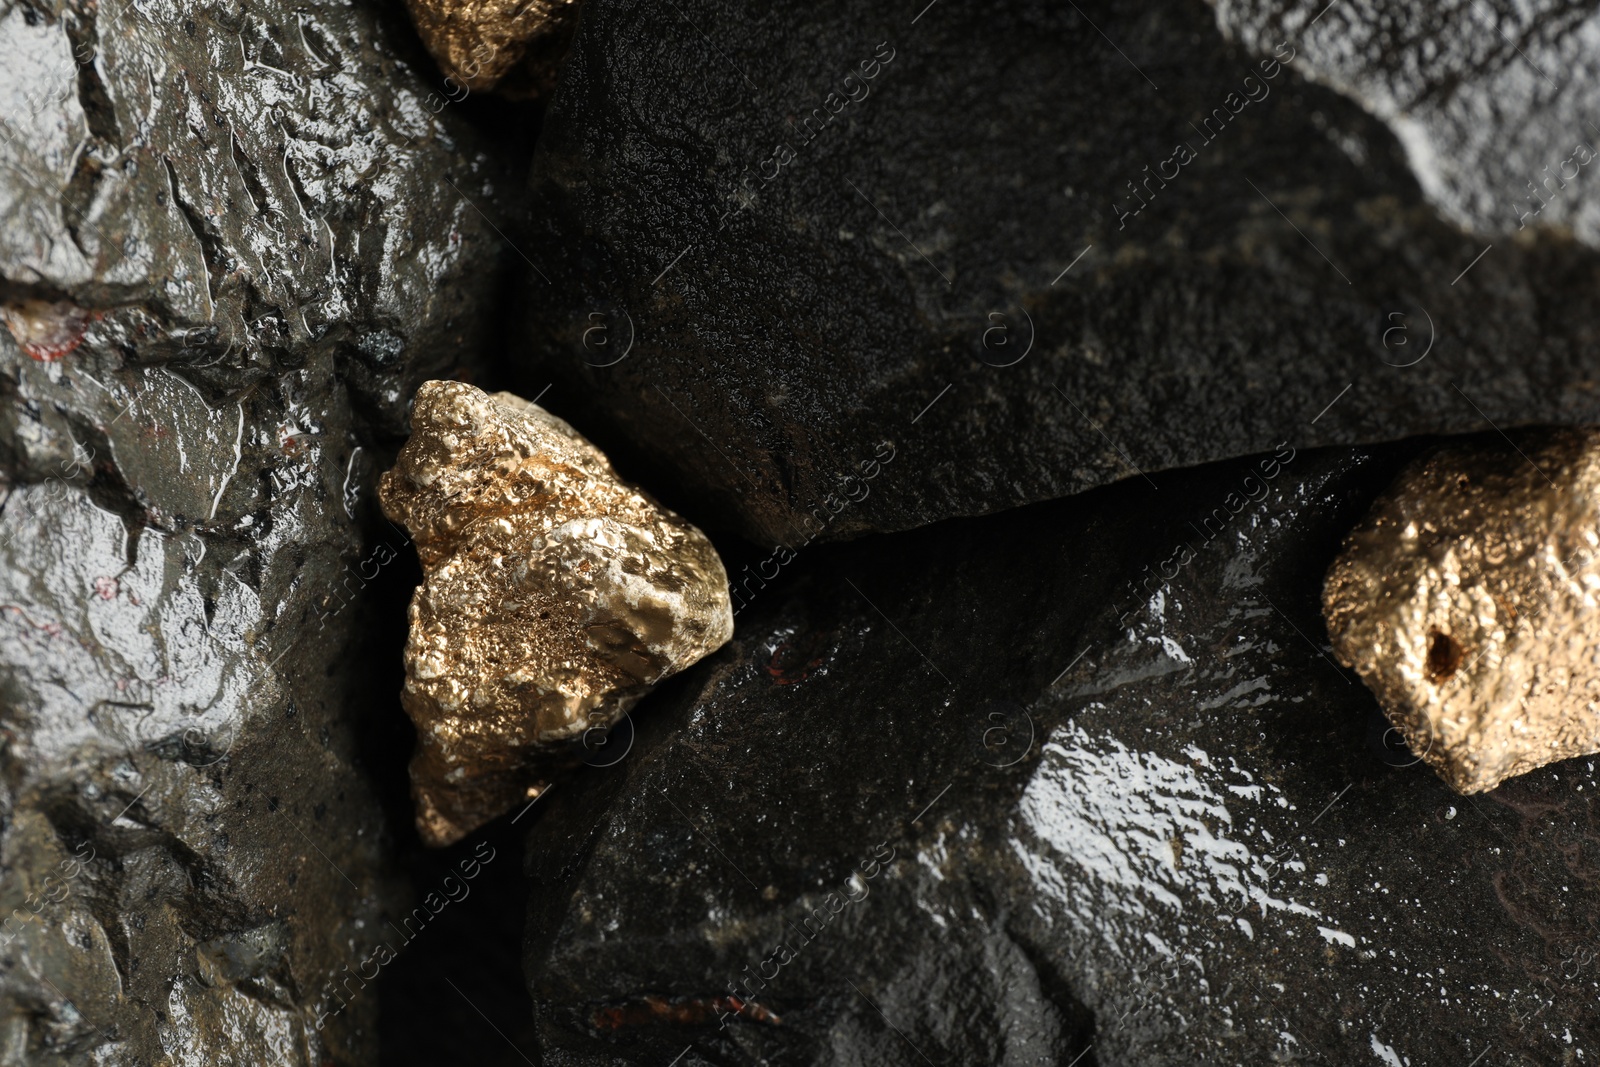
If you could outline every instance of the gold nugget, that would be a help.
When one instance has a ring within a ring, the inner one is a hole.
[[[522,82],[511,95],[541,95],[553,87],[554,71],[573,29],[579,5],[577,0],[407,0],[407,7],[422,39],[445,75],[453,80],[445,86],[453,99],[462,91],[486,91],[502,81]],[[521,63],[525,68],[521,79],[507,77]]]
[[[416,394],[411,437],[379,485],[382,509],[411,532],[425,575],[410,604],[403,706],[418,730],[419,746],[410,768],[419,830],[428,844],[445,846],[541,790],[553,769],[582,757],[584,734],[608,729],[660,680],[698,661],[731,638],[733,623],[725,570],[705,534],[620,479],[605,456],[561,419],[507,392],[490,395],[463,382],[429,381]]]
[[[1324,582],[1324,613],[1336,655],[1363,678],[1410,747],[1455,790],[1466,795],[1491,789],[1505,779],[1558,760],[1600,752],[1600,532],[1600,431],[1575,429],[1524,433],[1513,446],[1496,437],[1440,448],[1407,467],[1345,543]]]

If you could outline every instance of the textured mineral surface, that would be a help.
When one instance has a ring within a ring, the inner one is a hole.
[[[362,756],[390,710],[373,683],[382,663],[380,597],[364,590],[361,511],[375,479],[346,388],[325,354],[232,395],[210,394],[182,366],[140,367],[95,332],[60,363],[38,363],[0,332],[0,450],[7,479],[0,522],[0,709],[3,822],[0,843],[0,1064],[361,1064],[373,1060],[377,1001],[369,994],[340,1009],[325,987],[359,963],[373,929],[404,904],[387,855],[388,826]]]
[[[515,1067],[1326,1064],[1582,1067],[1600,1060],[1597,760],[1566,759],[1465,798],[1449,790],[1329,647],[1319,607],[1328,560],[1423,444],[1366,445],[1489,427],[1600,423],[1599,17],[1594,5],[1540,0],[1218,0],[688,4],[411,1],[369,0],[0,0],[0,1067],[369,1067],[383,1027],[385,1062]],[[466,495],[423,504],[417,545],[445,611],[415,629],[411,708],[459,713],[425,723],[419,752],[400,705],[406,600],[420,576],[406,534],[382,522],[375,485],[404,440],[419,383],[454,377],[540,394],[645,485],[725,539],[741,621],[731,645],[657,686],[627,759],[577,770],[529,810],[434,850],[411,834],[406,759],[436,778],[422,833],[437,843],[528,797],[657,678],[728,635],[721,567],[696,533],[625,487],[564,425],[514,401],[473,400],[519,444],[469,472],[473,439],[447,427],[422,459]],[[1540,708],[1582,686],[1576,636],[1538,664],[1521,637],[1587,605],[1589,549],[1557,536],[1564,501],[1507,457],[1497,477],[1547,506],[1535,554],[1492,525],[1457,572],[1495,595],[1408,654]],[[1575,470],[1557,436],[1516,441],[1557,486]],[[549,119],[505,97],[545,93],[564,53]],[[524,968],[509,928],[528,904]]]
[[[713,546],[700,531],[620,479],[606,458],[561,419],[507,392],[489,395],[465,383],[434,381],[419,389],[412,415],[412,435],[380,486],[385,513],[410,530],[426,575],[410,606],[403,705],[418,728],[419,747],[411,767],[419,830],[429,843],[448,844],[540,790],[539,776],[588,737],[603,734],[657,683],[727,642],[734,628],[726,574]]]
[[[429,51],[450,80],[452,93],[493,88],[504,79],[508,79],[507,91],[543,93],[555,84],[554,67],[569,41],[579,8],[578,0],[407,0],[406,5]]]
[[[376,1057],[377,998],[358,974],[385,919],[404,910],[373,747],[394,720],[401,608],[383,590],[400,575],[375,563],[382,540],[374,486],[417,383],[477,354],[499,251],[496,169],[472,127],[433,105],[433,93],[373,8],[353,3],[0,3],[0,603],[0,1064],[360,1065]]]
[[[1600,752],[1600,430],[1562,430],[1444,446],[1405,470],[1352,533],[1328,573],[1323,596],[1327,626],[1337,658],[1365,680],[1409,745],[1458,792],[1475,794],[1552,761]]]
[[[1211,0],[1219,24],[1228,35],[1257,50],[1287,38],[1300,42],[1306,76],[1349,97],[1392,129],[1424,196],[1454,223],[1471,232],[1505,236],[1537,229],[1568,233],[1591,248],[1600,248],[1600,182],[1595,182],[1600,134],[1595,106],[1600,94],[1600,66],[1593,57],[1600,42],[1600,9],[1556,0],[1528,0],[1514,4],[1467,0],[1397,3],[1351,0],[1333,6],[1304,0]]]
[[[533,258],[522,389],[556,383],[569,417],[647,484],[679,485],[701,514],[771,546],[837,539],[1064,496],[1106,482],[1297,443],[1346,444],[1522,424],[1600,421],[1592,308],[1600,257],[1561,225],[1516,227],[1546,163],[1567,177],[1540,218],[1587,228],[1600,178],[1575,150],[1597,95],[1593,11],[1543,2],[1491,17],[1488,3],[1399,4],[1314,3],[1116,5],[1023,0],[989,5],[843,3],[710,1],[687,8],[598,0],[586,5],[535,157]],[[1359,67],[1361,85],[1415,83],[1377,115],[1332,71]],[[903,454],[890,478],[867,487],[860,468],[886,436]],[[1563,86],[1560,109],[1543,110],[1554,92],[1507,40],[1539,46],[1537,63]],[[1475,159],[1517,145],[1491,181]],[[1420,135],[1442,111],[1455,116],[1451,138]],[[1486,237],[1458,225],[1483,217]]]
[[[1327,656],[1317,609],[1325,560],[1417,449],[1404,445],[1373,451],[1290,452],[1192,470],[1154,490],[1140,480],[1067,500],[824,550],[753,604],[729,647],[677,681],[670,701],[651,708],[629,759],[550,793],[543,821],[530,833],[528,971],[550,1067],[793,1065],[903,1067],[1093,1063],[1105,1067],[1256,1064],[1583,1064],[1600,1055],[1593,916],[1572,902],[1600,877],[1600,771],[1586,758],[1524,774],[1486,797],[1459,797],[1398,743],[1367,689]]]

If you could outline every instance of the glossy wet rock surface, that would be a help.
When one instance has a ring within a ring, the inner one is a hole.
[[[429,105],[430,88],[371,9],[342,3],[307,11],[255,2],[243,5],[6,5],[0,12],[4,129],[0,152],[0,459],[6,487],[0,525],[3,729],[0,852],[0,1063],[355,1064],[374,1062],[378,1013],[368,962],[378,927],[406,902],[370,756],[393,720],[398,648],[374,541],[405,542],[376,519],[373,481],[419,380],[476,362],[500,241],[480,210],[497,213],[494,169],[472,129]]]
[[[11,484],[5,502],[0,595],[5,629],[5,832],[0,840],[7,936],[0,951],[0,1020],[7,1063],[108,1062],[228,1062],[363,1062],[375,1038],[376,1001],[361,1003],[318,1033],[323,984],[357,961],[371,929],[402,898],[385,859],[385,822],[359,754],[381,708],[369,686],[379,603],[359,600],[361,536],[344,503],[350,470],[362,461],[327,365],[297,372],[282,392],[211,410],[181,376],[161,368],[134,375],[126,415],[100,414],[101,392],[79,363],[54,376],[9,348],[11,396],[1,417],[9,463],[55,476]],[[277,435],[286,417],[316,421],[319,433],[288,453]],[[96,370],[118,382],[114,359]],[[62,863],[88,856],[80,871]]]
[[[317,354],[336,362],[358,403],[402,431],[405,405],[427,369],[454,369],[485,328],[486,273],[506,250],[491,227],[505,175],[440,94],[406,63],[410,45],[364,6],[339,2],[310,15],[281,5],[254,3],[221,7],[182,2],[156,18],[129,4],[107,10],[9,4],[0,15],[0,42],[14,61],[3,91],[8,105],[0,153],[0,271],[7,305],[30,298],[68,301],[85,312],[85,345],[121,349],[130,364],[183,367],[209,399],[280,375]]]
[[[935,5],[923,13],[852,4],[705,5],[693,12],[602,0],[587,4],[535,159],[525,392],[566,388],[567,417],[646,482],[678,482],[701,513],[768,545],[835,539],[1012,507],[1148,472],[1272,449],[1288,436],[1313,446],[1520,424],[1600,420],[1588,303],[1600,261],[1560,225],[1505,238],[1505,219],[1449,209],[1418,162],[1432,144],[1403,139],[1332,74],[1344,39],[1369,40],[1366,79],[1457,37],[1493,53],[1493,78],[1470,61],[1426,99],[1495,100],[1519,61],[1488,22],[1405,15],[1435,28],[1402,55],[1381,50],[1389,14],[1346,4],[1303,33],[1311,15],[1256,18],[1193,3],[1130,11],[1104,4]],[[894,492],[875,492],[816,529],[813,520],[861,493],[861,465],[884,438],[916,459],[894,472]],[[1526,107],[1473,127],[1487,154]],[[1552,118],[1538,122],[1539,136],[1570,151]],[[1585,64],[1572,63],[1568,96],[1582,97]]]
[[[1577,151],[1593,88],[1591,11],[1539,5],[1109,4],[656,6],[597,0],[586,7],[547,120],[444,84],[400,5],[112,2],[0,6],[0,628],[0,1064],[362,1064],[393,1063],[738,1064],[1588,1063],[1597,1052],[1594,767],[1569,759],[1468,799],[1451,795],[1402,743],[1319,629],[1319,584],[1343,537],[1422,444],[1357,448],[1425,433],[1597,422],[1593,166]],[[414,557],[372,505],[422,380],[490,375],[569,420],[653,494],[720,539],[739,616],[734,644],[641,702],[634,750],[444,850],[423,856],[405,799],[400,626]],[[560,35],[532,48],[495,92],[540,92]],[[528,886],[506,874],[526,833]],[[526,903],[526,988],[514,955]]]
[[[1362,453],[1298,452],[1269,475],[1262,461],[1228,463],[979,520],[966,520],[836,551],[756,609],[729,648],[683,678],[675,701],[657,706],[629,760],[560,796],[530,839],[529,981],[551,1064],[733,1064],[1093,1063],[1470,1062],[1491,1045],[1541,1065],[1594,1055],[1592,927],[1577,902],[1596,877],[1593,761],[1557,763],[1478,798],[1459,798],[1394,740],[1365,687],[1331,660],[1318,619],[1319,567],[1414,448]],[[1225,499],[1248,499],[1223,529],[1205,523]],[[1125,579],[1145,566],[1170,574],[1135,592]]]

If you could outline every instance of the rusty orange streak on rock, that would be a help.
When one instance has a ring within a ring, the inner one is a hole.
[[[663,1022],[679,1025],[700,1025],[711,1021],[729,1012],[739,1014],[758,1022],[776,1025],[781,1023],[780,1016],[757,1004],[726,995],[707,999],[690,997],[669,998],[657,995],[647,995],[637,1000],[596,1010],[591,1017],[591,1024],[597,1029],[611,1030]]]
[[[58,362],[82,343],[88,324],[95,316],[67,301],[47,301],[36,299],[25,299],[0,305],[0,315],[14,339],[26,355],[39,362]]]

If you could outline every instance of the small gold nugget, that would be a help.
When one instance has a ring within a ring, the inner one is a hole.
[[[1322,603],[1337,658],[1363,678],[1410,747],[1459,793],[1477,793],[1556,760],[1600,752],[1600,525],[1600,430],[1576,429],[1522,433],[1514,449],[1499,438],[1442,447],[1408,466],[1347,540],[1326,578]]]
[[[411,437],[379,485],[382,509],[411,532],[426,576],[410,603],[403,706],[419,731],[419,747],[410,767],[419,831],[431,845],[447,845],[539,791],[551,770],[582,757],[584,734],[608,729],[660,680],[698,661],[731,638],[733,623],[725,570],[705,534],[618,478],[607,458],[564,421],[509,393],[489,395],[463,382],[429,381],[416,394]]]
[[[491,90],[527,58],[537,67],[524,72],[530,88],[546,91],[553,85],[553,72],[580,10],[578,0],[407,0],[407,6],[418,32],[444,74],[452,80],[444,86],[448,99],[460,99],[463,92]]]

